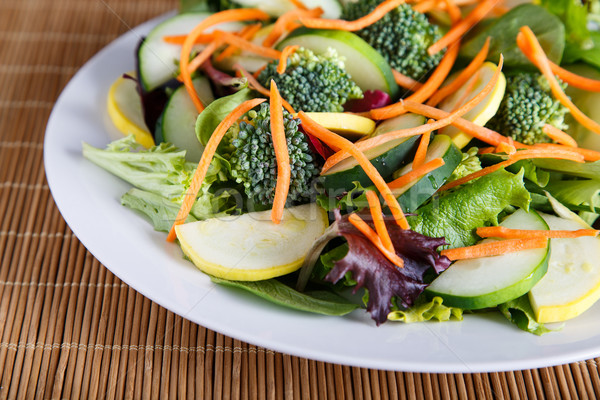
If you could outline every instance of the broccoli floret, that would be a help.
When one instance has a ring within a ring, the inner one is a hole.
[[[257,204],[268,206],[273,203],[277,177],[277,162],[272,141],[270,126],[270,112],[268,104],[263,103],[258,110],[251,110],[228,131],[224,144],[226,155],[231,166],[232,177],[239,183],[243,185],[246,195]],[[310,200],[313,190],[312,184],[313,180],[319,173],[314,155],[310,148],[306,137],[298,128],[300,121],[284,110],[284,123],[291,168],[291,178],[288,196],[288,202],[295,204]]]
[[[552,141],[542,130],[544,124],[549,124],[559,129],[564,130],[568,128],[564,120],[565,116],[569,111],[553,96],[547,79],[539,73],[522,72],[507,77],[506,91],[498,111],[494,117],[488,122],[487,127],[524,144],[532,144]],[[567,84],[562,84],[564,89]]]
[[[258,77],[259,83],[268,88],[272,79],[274,80],[283,98],[287,100],[296,111],[317,112],[343,112],[343,104],[350,99],[359,99],[363,97],[361,89],[352,81],[350,76],[345,70],[343,58],[339,56],[335,50],[330,48],[325,54],[317,55],[310,50],[304,48],[300,48],[289,57],[285,73],[281,74],[277,73],[278,61],[270,62]]]
[[[361,30],[355,32],[382,55],[394,69],[418,81],[428,75],[439,63],[443,55],[443,51],[432,56],[428,54],[427,49],[443,36],[439,27],[431,23],[424,14],[414,11],[409,4],[402,4],[375,23]],[[373,11],[384,0],[363,0],[356,2],[346,3],[343,11],[342,18],[348,20],[355,20]]]

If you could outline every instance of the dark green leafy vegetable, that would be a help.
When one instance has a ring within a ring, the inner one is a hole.
[[[563,63],[567,64],[574,63],[578,61],[582,61],[595,67],[600,69],[600,32],[590,32],[590,39],[592,44],[590,48],[585,48],[568,44],[565,49],[563,59]]]

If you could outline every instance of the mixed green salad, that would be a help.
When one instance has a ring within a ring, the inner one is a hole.
[[[120,199],[123,205],[144,215],[155,229],[176,238],[186,257],[218,284],[246,290],[282,306],[328,315],[343,315],[364,307],[376,323],[461,320],[464,313],[499,312],[521,329],[540,335],[551,330],[544,324],[564,321],[587,311],[600,297],[600,240],[598,236],[600,201],[600,0],[572,0],[525,2],[478,0],[411,1],[387,0],[340,1],[286,0],[182,0],[180,12],[157,25],[140,43],[135,53],[137,71],[124,71],[109,90],[108,111],[114,124],[126,136],[99,149],[83,143],[83,156],[134,186]]]

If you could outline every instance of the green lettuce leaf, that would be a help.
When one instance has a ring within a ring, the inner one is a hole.
[[[413,306],[405,310],[397,310],[393,311],[388,314],[388,320],[409,323],[436,320],[442,322],[452,320],[462,320],[463,309],[454,307],[450,307],[443,305],[443,298],[435,296],[431,301],[424,301]]]
[[[180,205],[154,193],[133,188],[121,197],[121,204],[131,209],[138,211],[147,217],[153,225],[155,230],[160,231],[168,232],[171,228],[179,210]],[[191,214],[187,217],[186,222],[194,222],[198,220]]]
[[[316,200],[317,204],[327,211],[332,211],[335,209],[339,209],[343,212],[359,211],[369,206],[366,197],[366,190],[377,190],[374,186],[364,188],[359,181],[353,182],[354,186],[351,190],[344,194],[339,198],[333,198],[329,197],[324,193],[318,195]]]
[[[552,331],[544,326],[544,324],[538,323],[535,319],[533,311],[527,294],[526,294],[518,298],[499,305],[498,307],[500,311],[508,320],[516,325],[520,329],[537,335],[541,335]]]
[[[535,159],[534,164],[538,167],[551,171],[580,178],[584,178],[600,180],[600,161],[592,162],[580,163],[568,160],[550,159]]]
[[[474,245],[479,239],[475,232],[475,228],[491,224],[498,225],[498,215],[509,206],[519,207],[528,210],[531,198],[523,183],[523,169],[516,175],[504,170],[500,170],[491,174],[481,177],[469,185],[465,185],[438,198],[434,198],[431,202],[417,210],[417,216],[411,216],[407,218],[413,230],[430,237],[444,237],[449,244],[450,248]]]

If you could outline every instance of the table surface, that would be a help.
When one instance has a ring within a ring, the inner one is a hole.
[[[600,398],[600,371],[597,359],[535,370],[483,374],[423,374],[366,369],[336,365],[281,354],[227,337],[181,318],[147,299],[116,278],[83,247],[63,220],[52,198],[45,177],[42,154],[45,126],[56,99],[69,80],[86,61],[111,41],[132,27],[177,7],[175,0],[0,0],[0,216],[0,322],[0,398],[223,398],[322,399],[345,398],[386,399],[411,398]]]

